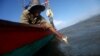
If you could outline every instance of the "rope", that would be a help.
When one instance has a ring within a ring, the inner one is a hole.
[[[48,17],[50,22],[55,29],[55,27],[53,21],[53,13],[50,7],[50,5],[48,1],[49,0],[45,0],[45,4],[46,10],[47,8],[46,14]]]

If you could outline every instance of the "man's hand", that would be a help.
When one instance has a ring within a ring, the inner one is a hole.
[[[52,27],[51,24],[44,22],[45,23],[41,23],[40,25],[43,29],[47,29]]]

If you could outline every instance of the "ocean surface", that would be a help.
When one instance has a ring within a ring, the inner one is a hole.
[[[78,23],[69,27],[62,29],[58,32],[60,32],[66,36],[67,36],[67,43],[62,42],[64,41],[59,41],[58,39],[54,39],[50,41],[47,45],[40,49],[41,50],[37,52],[34,56],[100,56],[100,15],[95,15],[97,16],[94,16],[84,21]]]

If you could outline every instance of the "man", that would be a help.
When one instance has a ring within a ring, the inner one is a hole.
[[[45,10],[45,7],[42,5],[36,5],[34,6],[33,6],[29,9],[25,9],[23,12],[23,14],[21,18],[21,23],[29,24],[35,27],[40,27],[44,29],[48,29],[54,33],[57,37],[58,39],[62,39],[63,35],[62,37],[62,34],[61,34],[55,30],[53,26],[44,19],[40,14],[41,12]]]

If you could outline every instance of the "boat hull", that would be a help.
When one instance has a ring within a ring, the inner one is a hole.
[[[8,21],[2,20],[0,20],[0,54],[4,56],[17,56],[15,55],[20,56],[29,56],[30,54],[30,56],[34,54],[41,48],[51,40],[54,36],[51,31],[42,29],[43,28],[33,27],[26,24],[23,24],[15,22]]]
[[[50,35],[46,36],[42,39],[35,42],[29,44],[16,49],[17,50],[14,50],[10,52],[3,54],[3,56],[30,56],[34,55],[37,51],[47,44],[49,41],[53,39],[54,35]]]

